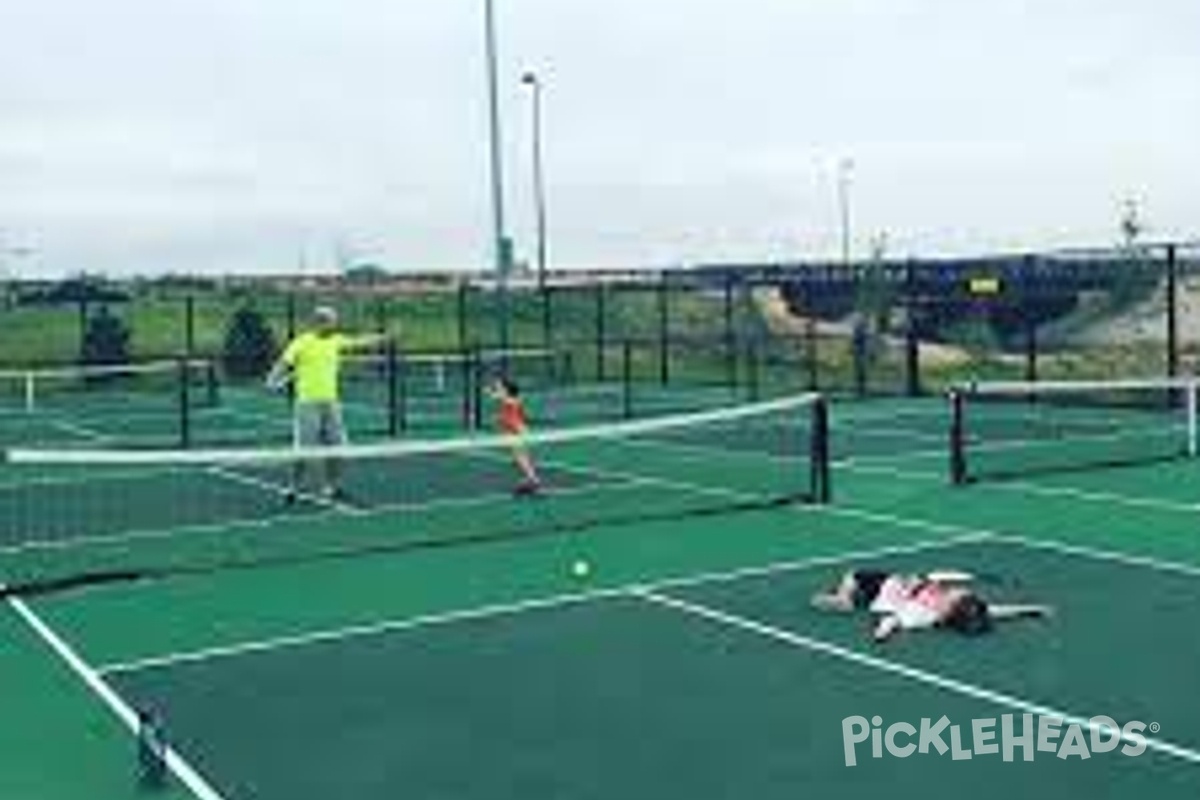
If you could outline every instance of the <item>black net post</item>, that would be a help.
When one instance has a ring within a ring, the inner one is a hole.
[[[633,405],[633,349],[632,342],[628,339],[624,339],[622,343],[622,400],[623,416],[627,419],[632,418],[634,410]]]
[[[832,495],[830,468],[830,438],[829,409],[827,400],[823,396],[817,398],[811,410],[810,455],[811,462],[810,473],[810,497],[812,502],[822,504],[831,503]]]
[[[965,401],[961,390],[952,390],[948,395],[951,408],[950,443],[950,471],[952,484],[959,486],[968,483],[968,474],[966,460]]]
[[[657,312],[657,323],[660,383],[666,386],[670,381],[670,322],[668,286],[666,273],[660,273],[656,288]]]
[[[1172,244],[1167,247],[1166,253],[1167,313],[1167,329],[1166,333],[1167,349],[1167,369],[1169,377],[1176,377],[1179,373],[1178,312],[1179,297],[1178,282],[1177,250],[1176,245]]]

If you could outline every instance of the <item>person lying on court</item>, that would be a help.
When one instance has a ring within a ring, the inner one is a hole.
[[[918,575],[863,569],[846,572],[835,588],[812,597],[812,605],[823,610],[847,613],[864,609],[880,617],[871,632],[876,641],[885,641],[899,631],[938,628],[953,630],[969,635],[977,635],[991,631],[994,622],[1012,619],[1049,616],[1053,613],[1050,606],[988,603],[971,585],[976,577],[966,572],[944,570]]]

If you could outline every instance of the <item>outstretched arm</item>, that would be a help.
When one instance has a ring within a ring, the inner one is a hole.
[[[347,350],[361,350],[370,349],[389,342],[393,341],[397,338],[395,334],[390,331],[369,334],[346,336],[343,341],[344,341],[343,347]]]
[[[991,618],[998,621],[1023,618],[1052,617],[1054,613],[1053,607],[1046,605],[1024,605],[1018,604],[1002,605],[988,604],[988,613]]]

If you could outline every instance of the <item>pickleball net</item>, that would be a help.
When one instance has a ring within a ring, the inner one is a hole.
[[[953,482],[959,484],[1059,472],[1082,471],[1147,464],[1197,457],[1197,380],[1193,378],[1163,378],[1157,379],[1074,381],[986,382],[959,385],[950,392],[950,468]]]
[[[512,462],[513,438],[499,435],[357,444],[331,448],[183,449],[177,451],[85,448],[9,450],[0,472],[0,578],[9,593],[31,594],[120,581],[149,579],[606,528],[635,533],[644,525],[830,500],[828,408],[823,396],[806,394],[706,411],[540,431],[520,441],[536,460],[544,486],[536,497],[513,496],[519,476]],[[339,465],[345,497],[327,497],[322,493],[321,469],[331,458]],[[293,483],[299,464],[306,466],[302,483]]]

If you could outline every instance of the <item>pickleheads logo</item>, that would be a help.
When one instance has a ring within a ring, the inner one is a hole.
[[[1005,762],[1014,761],[1019,750],[1024,761],[1033,761],[1038,753],[1052,754],[1063,760],[1074,758],[1085,760],[1096,754],[1108,753],[1118,749],[1125,756],[1139,756],[1146,750],[1145,730],[1157,730],[1157,725],[1131,721],[1121,727],[1109,716],[1096,716],[1085,722],[1049,716],[1022,715],[1018,723],[1013,714],[1006,714],[998,719],[974,719],[966,729],[943,716],[935,721],[924,717],[917,726],[904,722],[893,722],[885,728],[881,717],[850,716],[841,721],[846,767],[856,766],[859,758],[858,747],[870,740],[870,758],[881,759],[885,753],[896,758],[907,758],[915,754],[946,756],[948,752],[952,760],[969,760],[976,756],[1001,755]]]

